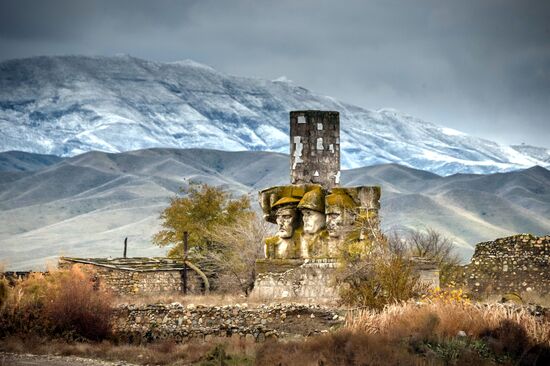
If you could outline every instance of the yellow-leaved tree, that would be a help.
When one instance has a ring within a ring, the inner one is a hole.
[[[244,195],[234,198],[222,188],[206,184],[190,184],[189,188],[172,198],[168,207],[162,211],[161,217],[163,229],[153,236],[153,242],[162,247],[169,247],[168,256],[175,258],[183,258],[183,233],[188,231],[189,251],[189,259],[196,263],[207,276],[213,281],[214,289],[225,291],[242,290],[245,294],[249,293],[255,277],[254,270],[255,259],[262,256],[262,245],[263,239],[266,235],[266,226],[251,208],[248,196]]]
[[[168,257],[181,258],[183,254],[183,234],[186,230],[189,234],[189,248],[197,251],[210,250],[213,244],[211,232],[213,228],[222,225],[230,225],[236,222],[248,220],[254,213],[250,207],[250,201],[246,195],[233,199],[228,192],[219,187],[212,186],[205,183],[201,184],[191,183],[187,189],[182,189],[181,194],[177,195],[170,200],[170,205],[163,210],[160,216],[163,229],[154,235],[153,243],[162,247],[169,246]]]

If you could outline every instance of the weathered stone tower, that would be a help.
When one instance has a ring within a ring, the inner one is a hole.
[[[303,184],[312,183],[319,184],[327,190],[339,185],[340,179],[340,125],[338,112],[330,111],[304,110],[306,111],[290,111],[290,144],[291,184]]]

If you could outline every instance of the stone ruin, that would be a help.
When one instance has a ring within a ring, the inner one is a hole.
[[[528,234],[520,234],[477,244],[470,264],[462,267],[455,282],[466,287],[473,294],[483,297],[489,295],[504,295],[511,292],[519,294],[531,292],[541,295],[546,295],[550,293],[550,236],[539,237]]]
[[[168,258],[144,258],[140,257],[128,258],[82,258],[60,257],[58,263],[58,269],[69,269],[76,264],[84,270],[94,275],[94,281],[118,295],[140,295],[182,293],[184,284],[183,278],[185,269],[182,262]],[[204,280],[195,272],[189,269],[186,273],[186,289],[189,294],[200,294],[204,292]]]
[[[259,200],[265,220],[278,226],[276,235],[267,239],[265,243],[265,259],[256,262],[257,277],[253,295],[262,298],[287,298],[307,300],[333,299],[337,297],[336,291],[331,285],[332,274],[337,265],[336,257],[342,246],[355,234],[355,239],[373,238],[380,234],[378,217],[380,194],[380,186],[340,187],[340,144],[339,113],[331,111],[290,111],[290,158],[291,184],[264,189],[259,194]],[[368,224],[357,230],[359,218],[365,219]]]

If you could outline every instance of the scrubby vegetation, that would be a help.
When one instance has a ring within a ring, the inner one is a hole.
[[[340,252],[339,259],[341,266],[336,277],[336,283],[340,285],[341,302],[345,305],[380,309],[387,305],[392,304],[414,298],[419,298],[426,294],[429,287],[420,281],[417,273],[414,268],[413,258],[421,258],[433,262],[439,269],[441,282],[447,285],[448,279],[457,270],[459,263],[452,241],[430,228],[425,231],[412,230],[401,236],[394,231],[385,236],[376,230],[376,225],[368,214],[360,214],[355,228],[349,235],[349,240]]]
[[[535,314],[528,308],[512,304],[482,304],[470,301],[461,289],[434,289],[426,292],[421,298],[374,307],[359,307],[348,310],[345,326],[326,334],[298,339],[269,340],[260,343],[237,337],[187,340],[182,343],[159,341],[143,345],[119,344],[109,337],[111,297],[95,284],[92,277],[75,267],[69,271],[53,271],[48,275],[36,274],[9,287],[5,278],[1,282],[1,328],[0,351],[26,353],[67,355],[129,362],[137,364],[182,365],[358,365],[545,365],[550,362],[550,314]]]
[[[80,339],[99,340],[107,338],[111,328],[112,298],[110,294],[98,287],[92,276],[82,271],[77,265],[70,270],[51,270],[47,275],[40,273],[33,273],[26,279],[17,281],[13,287],[8,286],[5,278],[0,280],[1,295],[0,306],[0,336],[6,336],[12,334],[50,335],[67,339]]]
[[[377,224],[373,222],[369,214],[358,215],[356,228],[348,236],[348,242],[342,246],[339,255],[340,266],[336,274],[335,282],[338,284],[342,305],[365,307],[380,309],[389,304],[406,300],[420,295],[425,288],[419,280],[418,276],[415,272],[411,261],[409,252],[401,245],[401,241],[394,236],[390,237],[382,235],[377,229]]]
[[[176,197],[162,215],[165,228],[154,237],[157,244],[170,247],[169,256],[182,256],[181,235],[185,230],[190,233],[190,259],[198,264],[213,280],[215,293],[208,296],[155,295],[145,298],[114,298],[97,283],[92,272],[83,272],[77,265],[68,270],[54,270],[46,274],[33,274],[10,285],[6,279],[0,277],[0,351],[15,352],[52,353],[142,364],[177,365],[288,365],[543,365],[550,364],[550,315],[543,312],[536,314],[530,308],[516,304],[484,304],[471,301],[461,288],[432,289],[420,282],[411,257],[420,257],[434,261],[445,276],[452,273],[458,262],[450,241],[431,229],[425,232],[414,231],[402,236],[392,235],[384,236],[374,230],[369,215],[365,216],[340,255],[341,267],[336,272],[335,280],[340,290],[341,303],[347,310],[346,322],[321,335],[299,338],[268,339],[261,344],[252,339],[235,335],[229,338],[185,339],[180,343],[164,340],[142,345],[120,344],[110,333],[114,305],[122,301],[143,302],[172,302],[213,304],[219,306],[243,301],[252,288],[255,278],[254,261],[262,255],[262,243],[268,228],[251,209],[246,195],[234,200],[222,189],[205,185],[191,186],[185,197]]]
[[[213,289],[220,293],[232,293],[241,292],[247,296],[251,290],[255,279],[255,260],[263,256],[263,242],[268,233],[268,226],[251,208],[248,196],[244,195],[234,198],[222,188],[203,184],[190,184],[189,188],[171,200],[170,205],[161,214],[163,229],[154,236],[153,241],[156,245],[169,247],[168,256],[181,259],[183,255],[183,232],[189,232],[189,259],[198,265],[209,278]]]
[[[344,329],[334,333],[301,341],[267,343],[257,352],[257,365],[411,365],[417,364],[444,365],[547,365],[550,361],[550,323],[520,308],[496,304],[487,306],[471,304],[455,294],[444,295],[442,300],[441,293],[436,295],[438,300],[426,299],[423,303],[409,302],[386,306],[383,310],[363,309],[350,312]]]

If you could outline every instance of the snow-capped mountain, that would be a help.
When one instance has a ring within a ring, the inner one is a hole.
[[[549,167],[550,162],[538,159],[539,155],[478,138],[389,109],[371,111],[311,92],[283,78],[272,81],[230,76],[193,61],[167,63],[151,62],[127,56],[107,57],[64,56],[60,57],[40,57],[0,62],[0,151],[19,150],[36,153],[69,156],[92,150],[118,152],[151,147],[208,148],[228,150],[261,150],[288,152],[288,112],[292,110],[314,109],[339,111],[341,116],[342,166],[349,168],[385,163],[396,163],[445,175],[458,172],[485,173],[513,170],[538,165]]]
[[[532,146],[525,144],[520,145],[512,145],[511,147],[517,151],[523,154],[533,158],[546,164],[550,164],[550,150],[545,148],[538,147]]]

